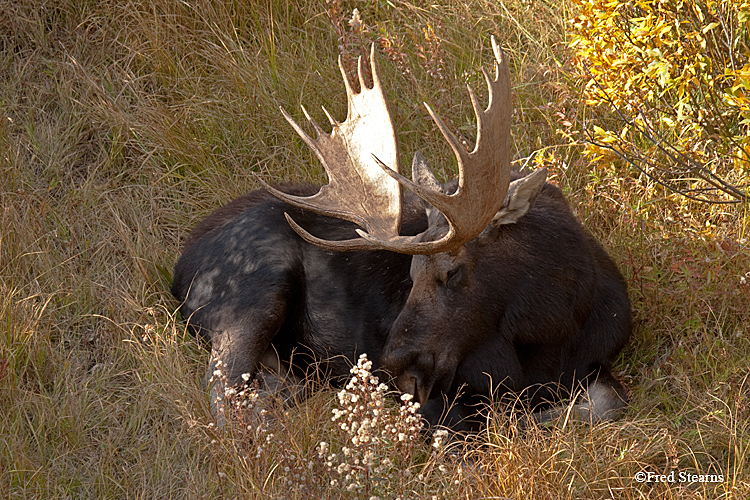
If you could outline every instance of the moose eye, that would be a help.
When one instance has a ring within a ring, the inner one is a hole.
[[[451,288],[455,288],[459,286],[463,283],[465,274],[465,266],[458,266],[447,271],[444,281],[445,285]]]

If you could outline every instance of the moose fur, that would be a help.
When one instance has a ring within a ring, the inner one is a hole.
[[[242,374],[257,374],[268,358],[278,357],[299,378],[314,363],[334,380],[343,380],[359,354],[366,353],[374,366],[388,373],[401,391],[413,393],[428,424],[444,423],[456,430],[476,429],[481,402],[508,394],[519,394],[534,407],[585,391],[574,408],[578,417],[595,420],[614,417],[625,404],[624,388],[610,374],[610,365],[630,336],[630,306],[623,278],[602,246],[579,224],[560,190],[540,177],[514,175],[504,206],[483,233],[452,252],[413,257],[381,250],[344,252],[327,251],[303,241],[286,222],[285,212],[307,231],[330,241],[355,238],[355,224],[297,208],[257,190],[217,210],[191,232],[176,266],[172,290],[190,327],[210,340],[212,350],[209,377],[220,360],[230,384],[242,384]],[[428,219],[442,216],[406,192],[401,234],[416,235],[428,229]],[[319,188],[310,186],[282,186],[286,193],[310,196]],[[538,414],[539,418],[553,417],[559,412],[554,407]],[[430,222],[430,230],[441,231],[440,220]]]

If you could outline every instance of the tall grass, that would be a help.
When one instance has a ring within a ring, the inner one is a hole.
[[[747,498],[750,494],[750,379],[750,268],[747,206],[723,207],[693,204],[665,193],[645,179],[607,164],[586,165],[569,139],[576,119],[585,116],[565,41],[570,4],[543,0],[404,2],[276,1],[250,2],[26,1],[0,0],[0,437],[0,495],[10,498],[308,498],[312,487],[320,498],[361,498],[364,490],[416,498]],[[302,103],[324,122],[319,103],[342,119],[346,109],[335,57],[343,52],[346,65],[377,39],[386,89],[398,112],[398,133],[404,152],[423,149],[442,178],[454,175],[453,159],[420,105],[426,100],[464,136],[473,138],[473,118],[464,82],[483,90],[478,67],[491,61],[489,35],[494,33],[509,55],[515,88],[514,145],[518,166],[546,164],[586,225],[610,250],[629,281],[635,316],[635,335],[615,368],[630,390],[632,406],[622,421],[590,427],[564,422],[548,428],[519,429],[503,407],[488,414],[488,429],[456,453],[434,453],[429,442],[421,442],[400,465],[405,481],[351,491],[329,485],[334,473],[317,457],[321,442],[344,447],[346,437],[331,419],[337,395],[324,387],[299,406],[269,408],[261,457],[248,454],[260,442],[237,429],[215,430],[202,380],[207,360],[205,346],[185,332],[168,289],[172,269],[187,231],[215,208],[256,187],[250,171],[271,179],[323,182],[321,167],[277,111],[281,105],[297,117]],[[723,475],[721,482],[637,483],[637,472],[667,474],[673,471]],[[360,33],[348,22],[356,6],[368,30]],[[302,469],[310,468],[308,490],[296,490]]]

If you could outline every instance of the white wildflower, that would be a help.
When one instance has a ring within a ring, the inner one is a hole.
[[[448,431],[444,429],[437,429],[433,434],[433,440],[432,447],[436,449],[436,450],[440,450],[444,447],[445,441],[448,436]]]
[[[356,7],[352,12],[352,17],[348,23],[353,30],[358,31],[362,29],[364,23],[362,22],[360,14]]]

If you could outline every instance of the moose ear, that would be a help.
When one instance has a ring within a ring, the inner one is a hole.
[[[444,193],[444,190],[435,176],[430,169],[424,156],[420,151],[416,151],[412,163],[412,178],[415,183],[438,192]]]
[[[412,176],[413,182],[421,186],[440,193],[445,193],[446,191],[429,167],[425,158],[421,151],[416,151],[413,158],[412,165]],[[428,202],[424,201],[425,209],[428,219],[438,221],[443,221],[445,220],[439,210],[435,209]]]
[[[505,224],[511,224],[515,223],[528,212],[541,191],[546,181],[547,173],[547,168],[542,168],[524,177],[518,179],[510,183],[506,197],[501,207],[492,219],[490,226],[495,227]]]

